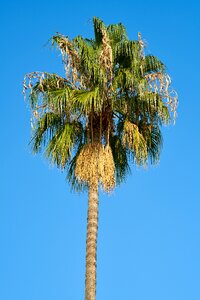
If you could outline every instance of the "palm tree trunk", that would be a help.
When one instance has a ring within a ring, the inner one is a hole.
[[[88,194],[88,209],[87,230],[86,253],[86,271],[85,292],[85,300],[96,300],[96,257],[97,243],[98,221],[98,180],[95,184],[90,184]]]

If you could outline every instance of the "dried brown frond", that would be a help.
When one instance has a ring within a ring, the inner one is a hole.
[[[166,103],[169,107],[173,115],[174,121],[176,118],[176,112],[178,100],[178,96],[175,90],[172,90],[170,87],[171,83],[171,79],[169,75],[158,72],[156,73],[154,73],[145,75],[146,78],[148,82],[148,87],[150,92],[160,93],[159,94],[163,97],[161,98],[166,99]]]
[[[32,93],[33,89],[34,86],[35,88],[36,83],[40,83],[37,86],[37,90],[43,93],[43,92],[48,91],[65,88],[64,87],[66,82],[68,82],[66,79],[54,74],[51,74],[46,72],[42,72],[36,71],[37,72],[32,72],[25,75],[23,83],[23,93],[25,97],[26,91],[26,90],[30,89],[30,94]]]
[[[64,64],[65,65],[66,77],[70,80],[75,83],[77,81],[78,77],[79,57],[77,52],[74,47],[73,43],[65,36],[59,34],[59,35],[53,38],[53,40],[55,40],[61,52]]]
[[[102,29],[102,49],[100,57],[100,62],[101,64],[109,74],[112,78],[112,68],[113,64],[112,55],[112,49],[110,44],[110,40],[107,33],[105,29]]]
[[[138,41],[140,48],[140,54],[141,58],[143,58],[144,60],[145,55],[144,51],[145,45],[144,39],[143,41],[140,31],[139,33],[138,31]]]

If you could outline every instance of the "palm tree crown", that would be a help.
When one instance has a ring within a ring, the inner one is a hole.
[[[160,128],[162,124],[168,125],[176,116],[177,95],[175,91],[171,89],[171,81],[164,65],[159,59],[152,55],[145,55],[145,44],[139,33],[137,40],[129,40],[125,28],[121,23],[107,26],[99,18],[93,18],[95,39],[89,39],[79,36],[71,40],[67,37],[57,33],[52,39],[52,44],[59,48],[61,52],[66,74],[66,78],[45,72],[34,72],[26,75],[24,83],[24,94],[28,88],[32,117],[33,135],[31,140],[33,152],[37,153],[44,149],[46,157],[60,168],[67,170],[68,178],[75,189],[82,189],[97,180],[105,191],[109,191],[122,181],[129,170],[129,163],[132,162],[138,165],[145,165],[149,162],[156,163],[159,159],[162,142],[161,132]]]

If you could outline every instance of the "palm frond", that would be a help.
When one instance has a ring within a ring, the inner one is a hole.
[[[122,43],[118,43],[115,48],[114,58],[115,62],[119,64],[122,68],[131,68],[132,65],[136,65],[141,58],[140,55],[140,47],[138,41],[125,41]]]
[[[129,166],[127,152],[122,143],[121,139],[116,135],[110,137],[110,144],[112,151],[115,167],[115,169],[116,183],[119,184],[125,180],[127,174],[130,173],[130,168]]]
[[[142,65],[144,73],[160,72],[164,72],[165,70],[165,65],[156,57],[152,55],[146,55],[143,61],[143,65]]]
[[[111,42],[112,47],[115,47],[116,44],[124,42],[128,40],[128,38],[127,34],[126,29],[122,23],[118,23],[120,24],[112,24],[107,27],[107,31],[109,35]]]
[[[64,168],[68,161],[71,157],[72,150],[74,146],[80,127],[79,126],[78,128],[76,123],[70,123],[68,122],[62,126],[54,135],[50,140],[47,146],[45,153],[46,157],[50,159],[51,162],[61,168]],[[80,137],[80,133],[79,131],[79,135]]]
[[[103,21],[96,17],[93,17],[93,23],[95,38],[95,42],[97,46],[100,46],[102,41],[103,33],[102,35],[102,30],[106,28],[105,23],[104,25]]]
[[[59,115],[50,112],[44,114],[43,117],[38,120],[37,121],[33,129],[33,136],[30,143],[32,147],[33,153],[37,153],[41,151],[42,147],[45,147],[48,143],[49,140],[54,136],[55,132],[59,130],[62,126],[62,120]]]
[[[79,68],[80,76],[80,84],[81,88],[85,88],[89,86],[93,88],[97,85],[104,85],[106,80],[106,76],[105,72],[101,66],[100,65],[100,61],[101,49],[97,48],[94,41],[93,40],[83,39],[83,38],[79,36],[74,39],[75,46],[76,45],[80,60]]]
[[[140,124],[140,130],[146,141],[147,145],[147,149],[149,158],[152,164],[155,164],[159,162],[160,155],[162,147],[163,141],[160,129],[158,125],[153,125],[155,126]]]
[[[88,91],[81,90],[79,91],[74,91],[71,100],[73,104],[74,107],[84,115],[88,115],[91,113],[98,113],[102,110],[103,100],[102,98],[98,87],[97,86],[94,90]]]

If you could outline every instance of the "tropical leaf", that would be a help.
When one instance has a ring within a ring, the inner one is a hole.
[[[45,151],[45,153],[46,157],[50,159],[51,163],[56,165],[61,168],[64,168],[68,161],[71,157],[72,149],[74,147],[75,141],[78,134],[80,137],[80,132],[77,132],[81,129],[74,123],[66,123],[58,130],[50,140]]]
[[[84,115],[88,115],[95,112],[97,113],[101,111],[103,103],[102,98],[100,94],[99,89],[97,86],[94,90],[90,91],[78,90],[80,91],[74,91],[73,95],[71,100],[74,106],[77,109]]]
[[[152,55],[149,55],[145,56],[145,57],[143,61],[143,69],[144,73],[159,72],[164,72],[165,70],[165,65],[156,57]]]
[[[121,139],[116,135],[110,137],[110,144],[112,151],[115,167],[115,169],[116,183],[119,184],[124,180],[125,180],[127,174],[130,173],[130,169],[128,161],[128,157],[127,152],[122,143]]]
[[[59,115],[57,115],[53,113],[45,113],[43,117],[38,120],[33,130],[33,136],[31,142],[33,152],[36,153],[40,152],[42,148],[46,146],[49,140],[53,137],[57,130],[59,130],[62,126],[62,120]]]
[[[102,31],[102,30],[106,28],[105,23],[104,25],[103,21],[96,17],[93,17],[94,35],[95,33],[95,42],[97,46],[100,46],[102,42],[102,36],[103,38]]]

